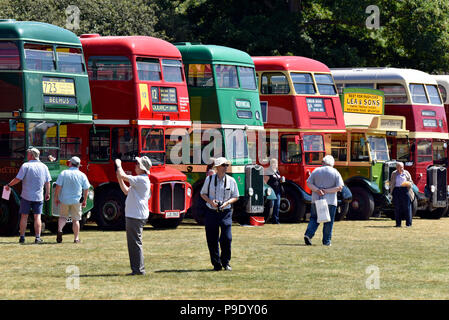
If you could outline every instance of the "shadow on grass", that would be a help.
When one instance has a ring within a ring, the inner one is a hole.
[[[155,273],[181,273],[198,272],[216,272],[218,271],[214,271],[211,267],[211,269],[206,269],[192,270],[186,269],[182,270],[178,269],[170,270],[157,270],[153,272]]]
[[[376,226],[372,225],[374,226],[365,226],[365,228],[396,228],[395,225],[383,226]]]
[[[84,278],[97,277],[117,277],[126,276],[126,274],[120,274],[116,273],[118,274],[93,274],[79,275],[80,278]]]

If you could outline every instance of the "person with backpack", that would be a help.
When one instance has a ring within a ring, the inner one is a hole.
[[[232,270],[229,263],[231,259],[231,250],[232,234],[231,230],[232,222],[232,204],[236,202],[239,198],[239,194],[237,184],[234,178],[226,174],[227,169],[230,165],[230,161],[223,157],[219,157],[214,160],[214,166],[216,173],[207,177],[200,192],[202,199],[206,202],[205,213],[205,228],[207,243],[210,255],[211,262],[215,271],[224,270]]]

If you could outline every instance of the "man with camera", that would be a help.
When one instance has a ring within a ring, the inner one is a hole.
[[[232,221],[232,204],[239,199],[239,194],[237,184],[235,179],[226,174],[227,169],[230,165],[230,161],[223,157],[220,157],[214,160],[214,166],[217,173],[207,177],[200,192],[202,199],[206,202],[205,225],[206,236],[212,265],[214,266],[214,270],[218,271],[223,268],[228,271],[232,270],[229,264],[231,257],[231,247],[232,235],[231,231]],[[220,247],[221,249],[221,257],[220,254]]]

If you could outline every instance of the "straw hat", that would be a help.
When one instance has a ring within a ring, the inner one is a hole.
[[[224,164],[231,165],[231,162],[224,157],[219,157],[214,160],[214,167],[216,167],[220,166]]]

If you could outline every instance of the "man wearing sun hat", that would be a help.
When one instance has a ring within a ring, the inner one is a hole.
[[[232,235],[231,231],[232,221],[232,204],[239,199],[239,194],[237,184],[234,178],[226,174],[227,168],[230,166],[231,162],[222,156],[214,160],[214,166],[216,173],[207,177],[204,183],[200,193],[207,206],[205,214],[205,228],[208,247],[212,264],[216,272],[223,268],[228,271],[232,270],[229,263],[231,258],[231,249]]]
[[[62,242],[63,229],[70,215],[71,216],[72,222],[72,226],[74,237],[74,243],[80,243],[79,236],[80,226],[79,222],[82,218],[82,208],[86,206],[87,200],[87,196],[90,186],[87,176],[78,169],[81,165],[80,157],[74,156],[69,160],[69,169],[63,171],[57,178],[55,192],[55,202],[59,209],[58,230],[56,239],[58,244]],[[83,199],[81,203],[79,202]]]
[[[47,201],[50,199],[50,185],[51,177],[47,166],[39,160],[40,152],[37,148],[29,147],[27,150],[27,162],[23,163],[16,177],[9,183],[5,186],[7,190],[12,186],[22,182],[22,189],[19,213],[21,214],[20,227],[20,236],[19,243],[23,244],[25,241],[25,234],[27,225],[28,215],[32,209],[34,215],[35,243],[43,243],[42,239],[40,238],[41,228],[41,217],[44,200]],[[45,196],[44,193],[44,186],[45,188]]]
[[[127,197],[125,203],[126,230],[128,250],[131,268],[132,272],[127,275],[146,275],[145,269],[142,242],[142,236],[143,228],[147,221],[149,214],[148,202],[151,195],[151,186],[149,178],[150,169],[152,166],[151,160],[146,156],[135,158],[136,163],[135,168],[136,176],[126,175],[121,166],[121,159],[114,160],[117,167],[117,178],[121,189]],[[129,188],[125,183],[125,181],[129,183]]]

